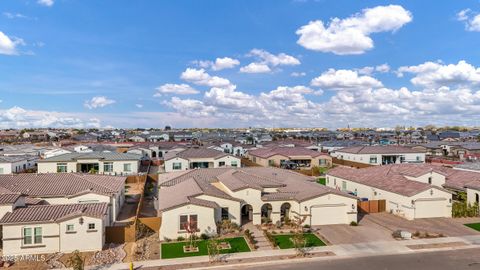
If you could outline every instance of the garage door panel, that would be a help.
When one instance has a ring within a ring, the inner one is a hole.
[[[312,216],[311,221],[311,225],[319,225],[342,224],[347,224],[347,213],[346,206],[342,205],[340,206],[324,206],[316,207],[312,208],[311,214]]]
[[[415,201],[415,218],[428,218],[443,217],[445,216],[446,208],[446,200],[419,200]]]

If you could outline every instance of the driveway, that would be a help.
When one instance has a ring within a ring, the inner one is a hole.
[[[331,244],[350,244],[366,242],[385,241],[389,241],[393,240],[391,231],[375,223],[365,220],[357,226],[343,225],[345,224],[332,225],[314,226],[313,228],[318,230],[317,232],[326,240]]]
[[[463,225],[465,223],[480,221],[480,219],[464,219],[442,218],[436,218],[418,219],[410,221],[388,213],[377,213],[366,215],[360,220],[359,224],[365,223],[369,224],[373,223],[392,232],[396,230],[405,230],[413,233],[417,231],[424,232],[442,234],[446,236],[458,236],[480,234],[479,232]]]

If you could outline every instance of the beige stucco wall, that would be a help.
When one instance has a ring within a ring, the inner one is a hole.
[[[300,156],[288,157],[280,155],[276,155],[266,158],[262,158],[257,156],[249,155],[248,158],[252,161],[264,167],[267,167],[271,165],[269,165],[269,161],[273,161],[275,167],[276,166],[280,166],[281,162],[281,160],[300,160],[302,159],[307,160],[311,160],[311,165],[310,167],[303,167],[306,169],[311,168],[311,166],[318,166],[330,167],[332,164],[332,158],[329,156],[323,155],[313,158],[310,156]],[[319,160],[322,159],[326,160],[326,164],[321,166]]]
[[[165,171],[166,172],[182,171],[190,169],[189,168],[189,164],[188,160],[176,157],[177,158],[170,159],[165,161],[164,165]],[[179,170],[174,170],[173,167],[173,163],[181,163],[181,169]]]
[[[414,162],[425,163],[425,153],[420,152],[418,153],[409,153],[387,154],[357,154],[342,152],[341,150],[337,150],[331,155],[340,159],[366,164],[375,165],[382,165],[382,156],[396,155],[401,156],[399,155],[405,156],[405,162]],[[370,163],[370,157],[377,157],[377,163]],[[396,163],[400,163],[400,158],[398,158]],[[417,161],[417,157],[420,159]]]
[[[113,174],[122,175],[137,174],[139,169],[140,161],[105,161],[93,159],[91,160],[82,160],[78,162],[38,162],[38,173],[57,173],[57,163],[67,163],[67,172],[77,172],[77,164],[94,163],[99,163],[99,174],[110,174],[115,175]],[[104,172],[104,162],[113,162],[113,172]],[[124,171],[124,164],[129,164],[127,163],[131,164],[131,172]]]
[[[162,224],[160,230],[160,240],[164,240],[165,238],[174,239],[180,236],[187,238],[188,234],[184,231],[180,229],[180,215],[189,215],[194,214],[198,215],[198,222],[197,226],[199,230],[198,235],[203,233],[213,235],[217,233],[217,229],[215,219],[215,209],[207,207],[192,205],[187,205],[172,209],[161,213],[162,220]]]

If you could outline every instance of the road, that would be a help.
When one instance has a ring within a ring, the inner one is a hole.
[[[325,261],[287,263],[246,267],[235,267],[235,269],[250,270],[258,269],[267,270],[292,269],[299,270],[327,269],[340,270],[407,270],[474,270],[480,270],[480,247],[473,249],[469,249],[435,252],[394,255],[333,260]]]

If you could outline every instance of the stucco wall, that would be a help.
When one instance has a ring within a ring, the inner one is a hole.
[[[160,239],[163,240],[166,238],[175,239],[180,236],[187,238],[188,234],[184,231],[180,229],[180,215],[189,215],[194,214],[198,215],[198,222],[197,226],[199,230],[198,235],[203,233],[207,234],[212,235],[217,233],[217,229],[215,221],[215,210],[212,208],[194,205],[186,205],[181,207],[175,208],[161,213],[162,220],[162,224],[160,230]]]
[[[67,172],[77,172],[77,164],[88,163],[99,163],[99,169],[98,173],[103,174],[113,174],[111,175],[118,174],[118,175],[125,174],[137,174],[139,169],[139,161],[111,161],[89,160],[82,160],[79,162],[38,162],[38,173],[57,173],[57,163],[67,163]],[[113,162],[113,172],[104,172],[104,162]],[[124,164],[128,164],[127,163],[131,164],[131,172],[124,171]]]

